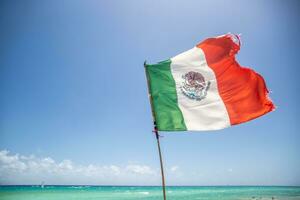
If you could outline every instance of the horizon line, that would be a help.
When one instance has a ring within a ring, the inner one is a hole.
[[[300,185],[168,185],[165,187],[300,187]],[[44,187],[49,186],[83,186],[102,187],[163,187],[160,185],[106,185],[88,184],[52,184],[46,185],[48,184],[43,184]],[[41,184],[0,184],[0,187],[7,186],[41,186]]]

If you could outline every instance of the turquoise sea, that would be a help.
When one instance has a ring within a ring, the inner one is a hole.
[[[134,200],[138,199],[147,200],[162,200],[162,192],[160,187],[152,186],[144,186],[140,187],[132,186],[44,186],[44,189],[40,186],[0,186],[0,200],[124,200]],[[170,200],[256,200],[254,199],[261,200],[273,199],[280,200],[300,200],[300,187],[288,187],[258,186],[216,186],[218,187],[211,186],[207,187],[201,186],[197,187],[187,186],[174,186],[170,187],[167,187],[167,199]]]

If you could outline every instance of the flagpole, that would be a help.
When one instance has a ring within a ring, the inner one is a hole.
[[[156,137],[158,149],[160,161],[161,173],[162,178],[162,182],[163,196],[164,200],[166,200],[166,192],[165,185],[164,170],[162,156],[160,146],[159,136],[158,131],[156,127],[156,126],[155,124],[154,130]]]
[[[146,69],[146,60],[144,63],[145,72],[147,80],[147,84],[149,96],[149,100],[150,100],[152,114],[154,126],[154,131],[156,138],[158,150],[160,162],[161,173],[162,181],[163,199],[166,200],[166,194],[165,181],[164,172],[163,161],[161,152],[160,143],[160,139],[159,141],[160,136],[158,132],[157,125],[156,127],[155,115],[152,102],[152,96],[150,95],[150,91],[149,78]]]

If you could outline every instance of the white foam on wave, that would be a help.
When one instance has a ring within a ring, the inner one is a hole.
[[[71,186],[71,188],[77,189],[81,189],[85,187],[86,186]]]
[[[146,191],[141,191],[143,192],[137,192],[140,194],[149,195],[150,193]]]

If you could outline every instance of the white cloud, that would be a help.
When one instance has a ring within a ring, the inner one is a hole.
[[[177,166],[172,166],[170,169],[171,172],[175,172],[180,168]]]
[[[144,175],[154,175],[157,173],[148,166],[144,165],[128,165],[126,168],[127,171],[130,172],[137,174]]]
[[[58,161],[50,157],[37,157],[33,155],[28,156],[10,153],[8,150],[0,150],[0,184],[41,184],[43,181],[46,184],[60,184],[103,185],[161,185],[161,179],[159,163],[154,167],[148,165],[136,163],[133,161],[128,162],[128,164],[119,165],[113,164],[101,165],[94,163],[83,165],[78,164],[68,159]],[[298,178],[289,177],[283,180],[279,179],[267,168],[256,173],[245,173],[245,170],[240,170],[230,167],[219,166],[212,168],[201,168],[201,166],[197,166],[187,169],[180,166],[174,165],[166,168],[165,172],[167,185],[252,185],[256,184],[263,185],[273,184],[290,185],[297,185]]]
[[[65,160],[58,162],[49,157],[39,158],[33,155],[29,156],[21,156],[17,154],[13,155],[8,150],[2,150],[0,153],[0,184],[39,184],[44,181],[47,184],[85,184],[128,185],[130,184],[135,185],[156,185],[160,184],[160,175],[158,169],[154,169],[147,165],[129,164],[123,166],[111,165],[95,165],[97,164],[79,165],[69,160]]]

